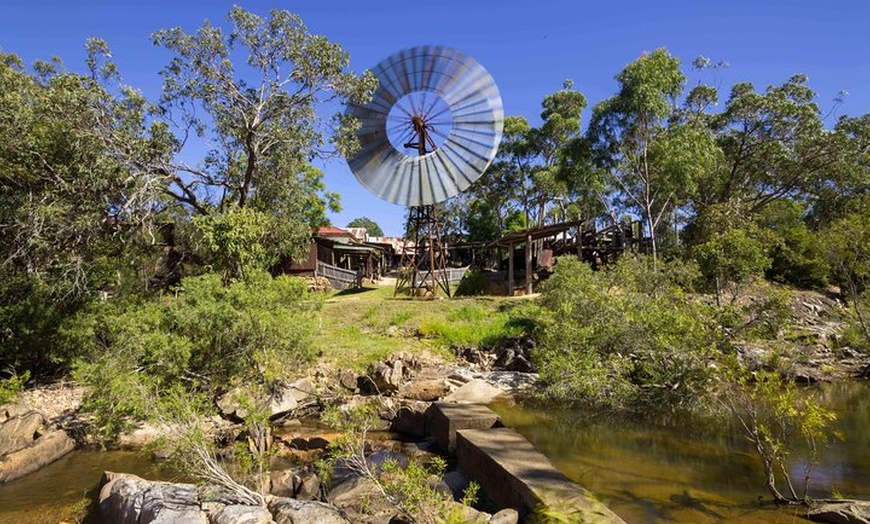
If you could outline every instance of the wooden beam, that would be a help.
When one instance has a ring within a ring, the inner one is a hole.
[[[528,234],[526,239],[525,254],[525,275],[526,293],[530,295],[533,291],[532,280],[532,235]]]
[[[514,244],[512,241],[509,245],[508,262],[508,296],[513,296],[514,286]]]

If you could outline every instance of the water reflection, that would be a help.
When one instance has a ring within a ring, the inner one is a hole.
[[[563,472],[595,493],[629,523],[666,522],[699,523],[713,522],[758,523],[806,522],[801,508],[780,508],[763,502],[770,498],[765,490],[762,466],[735,425],[718,424],[696,418],[663,417],[644,422],[593,417],[574,411],[561,411],[543,407],[497,405],[492,408],[501,415],[506,425],[516,428],[553,461]],[[845,440],[832,444],[812,473],[813,497],[831,497],[834,488],[847,497],[870,499],[870,386],[866,383],[833,384],[815,392],[839,415],[838,426]],[[797,478],[802,478],[806,458],[797,451],[795,458]]]

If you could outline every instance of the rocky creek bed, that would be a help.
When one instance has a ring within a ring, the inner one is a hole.
[[[400,353],[371,366],[365,374],[319,366],[312,369],[309,376],[289,384],[270,399],[274,444],[280,458],[270,477],[267,495],[260,506],[245,506],[226,494],[208,493],[190,484],[149,481],[134,475],[110,471],[104,472],[97,502],[84,521],[113,523],[178,522],[278,522],[402,522],[402,516],[392,507],[371,508],[373,485],[354,475],[324,485],[310,463],[322,455],[336,432],[307,422],[328,402],[347,406],[373,398],[378,398],[378,434],[369,452],[397,457],[425,459],[444,452],[429,439],[427,413],[434,401],[486,404],[494,400],[520,397],[536,385],[537,379],[530,363],[531,338],[512,340],[486,351],[476,348],[459,348],[460,365],[432,358]],[[0,407],[0,482],[12,481],[74,450],[94,445],[87,437],[88,418],[79,412],[83,390],[63,383],[26,391],[16,405]],[[836,303],[819,296],[796,297],[795,308],[804,328],[794,342],[800,379],[809,383],[867,375],[868,365],[865,355],[835,353],[830,347],[837,328],[828,318]],[[214,431],[233,441],[241,435],[244,411],[231,392],[219,401],[221,416],[212,421]],[[824,522],[869,522],[867,505],[856,501],[818,510],[816,518]],[[141,425],[115,443],[122,449],[138,449],[173,428]],[[488,507],[486,513],[467,507],[467,521],[502,523],[516,522],[520,515],[510,508]],[[453,494],[457,500],[469,480],[458,471],[450,471],[436,488]],[[740,347],[741,357],[748,366],[763,365],[769,351],[761,346]],[[64,517],[54,518],[30,522],[55,522]]]

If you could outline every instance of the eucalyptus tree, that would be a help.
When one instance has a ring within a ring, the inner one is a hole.
[[[230,11],[227,31],[207,21],[192,35],[179,28],[158,31],[153,36],[154,44],[166,48],[174,55],[162,72],[164,79],[161,107],[166,118],[174,124],[178,140],[177,157],[158,168],[168,181],[167,194],[195,215],[209,215],[247,207],[279,217],[288,233],[302,243],[310,227],[324,222],[326,208],[338,210],[338,195],[325,191],[321,173],[308,164],[314,158],[323,158],[338,153],[347,154],[357,146],[353,137],[356,123],[337,114],[328,117],[321,114],[330,102],[361,102],[370,97],[378,81],[369,73],[357,74],[348,71],[349,55],[342,47],[323,36],[310,33],[299,16],[284,10],[274,10],[265,18],[236,7]],[[193,164],[180,160],[192,138],[209,147],[200,162]]]
[[[564,166],[562,160],[569,145],[581,135],[581,115],[587,104],[585,96],[573,88],[573,81],[565,81],[562,89],[545,97],[542,103],[541,126],[528,130],[528,140],[537,161],[535,166],[531,171],[531,180],[532,192],[530,200],[536,214],[532,219],[539,226],[544,225],[547,209],[554,200],[567,198],[568,189],[565,182],[566,177],[559,172]]]
[[[587,135],[596,165],[602,170],[607,182],[618,192],[618,203],[641,216],[651,237],[652,253],[655,261],[659,245],[657,231],[660,224],[672,209],[691,194],[698,176],[706,171],[709,160],[716,156],[716,148],[711,132],[693,121],[675,122],[686,79],[680,68],[680,61],[662,48],[649,53],[645,53],[616,76],[619,86],[619,93],[595,105]]]

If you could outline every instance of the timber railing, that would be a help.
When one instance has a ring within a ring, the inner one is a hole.
[[[316,272],[317,276],[322,276],[329,280],[331,286],[335,289],[342,290],[362,287],[363,275],[361,271],[357,271],[340,268],[323,262],[318,260]]]

